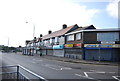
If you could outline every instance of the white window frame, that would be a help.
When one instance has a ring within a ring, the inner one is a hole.
[[[74,34],[70,35],[67,36],[67,41],[74,41]]]
[[[80,40],[81,38],[81,33],[77,33],[76,36],[76,40]]]

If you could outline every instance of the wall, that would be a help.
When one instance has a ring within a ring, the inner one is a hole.
[[[98,43],[97,40],[97,33],[95,32],[84,32],[83,37],[84,38],[83,41],[85,44],[93,44]]]

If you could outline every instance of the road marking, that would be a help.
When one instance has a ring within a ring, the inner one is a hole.
[[[43,66],[56,70],[62,70],[60,71],[65,70],[71,70],[72,68],[61,66],[54,65],[46,64],[47,65],[43,65]]]
[[[119,81],[120,81],[120,79],[117,78],[120,77],[120,76],[112,76],[113,78]]]
[[[44,61],[42,60],[33,59],[31,60],[38,61]]]
[[[107,72],[110,73],[117,73],[115,72]]]
[[[52,68],[54,67],[47,66],[47,67],[52,69],[55,70],[59,70],[61,69]]]
[[[94,70],[89,70],[92,71],[96,71]]]
[[[88,76],[88,75],[85,71],[84,73],[87,78]]]
[[[66,69],[67,70],[71,70],[73,68],[62,67],[64,68],[59,69],[61,70]]]
[[[87,77],[92,78],[88,76],[88,73],[90,74],[91,73],[104,73],[102,74],[109,73],[117,73],[115,72],[107,72],[99,71],[95,71],[93,72],[84,72],[84,74],[85,76],[83,77]],[[112,76],[113,78],[119,81],[120,81],[120,79],[117,77],[120,77],[120,76]],[[91,71],[93,71],[92,69]],[[80,74],[80,76],[81,76],[81,75]]]
[[[102,80],[98,80],[94,78],[89,77],[78,74],[74,74],[77,76],[83,77],[89,79],[96,80],[96,81],[100,81]]]

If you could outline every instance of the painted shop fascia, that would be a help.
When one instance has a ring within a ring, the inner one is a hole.
[[[120,44],[84,44],[84,47],[90,49],[90,48],[93,49],[100,49],[105,48],[103,49],[116,48],[120,48]]]

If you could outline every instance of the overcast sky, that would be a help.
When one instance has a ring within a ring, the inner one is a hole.
[[[118,1],[120,0],[90,0],[92,2],[88,2],[89,0],[0,0],[0,45],[8,45],[8,37],[9,39],[9,46],[16,46],[16,47],[20,45],[24,46],[25,44],[25,40],[29,40],[33,39],[33,27],[35,24],[35,36],[38,37],[39,37],[40,34],[46,35],[48,32],[48,30],[52,30],[53,32],[61,29],[63,24],[67,24],[67,26],[71,26],[72,25],[77,24],[80,26],[84,26],[93,24],[96,28],[117,28],[118,26]],[[24,23],[27,21],[29,23]]]

